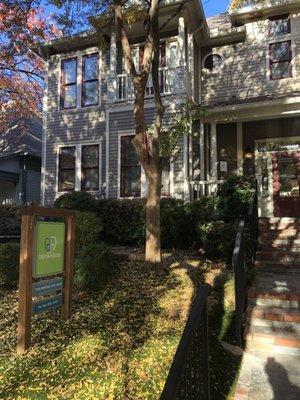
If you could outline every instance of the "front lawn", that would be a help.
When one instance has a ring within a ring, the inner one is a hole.
[[[196,285],[201,282],[207,281],[214,286],[209,301],[211,383],[211,398],[215,400],[229,399],[240,361],[237,357],[223,350],[219,340],[232,341],[232,332],[233,289],[231,275],[224,270],[221,265],[213,267],[212,263],[190,256],[177,254],[167,276],[159,277],[144,272],[142,263],[138,262],[123,263],[117,276],[97,294],[74,293],[74,311],[71,319],[65,322],[60,319],[57,311],[34,317],[32,323],[32,347],[25,356],[20,357],[16,356],[17,292],[0,291],[0,321],[1,325],[0,338],[0,398],[4,400],[24,400],[111,399],[130,400],[137,399],[158,400],[161,393],[185,323]]]

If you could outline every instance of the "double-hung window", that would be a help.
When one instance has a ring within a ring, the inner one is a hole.
[[[88,55],[83,57],[82,62],[82,107],[85,107],[94,105],[98,105],[99,101],[99,61],[98,54]]]
[[[291,32],[290,15],[284,15],[275,17],[269,19],[269,35],[272,41],[269,45],[269,54],[270,76],[271,80],[279,80],[284,78],[288,78],[292,77],[292,42],[288,39]]]
[[[71,59],[63,60],[61,64],[61,109],[71,109],[76,108],[77,104],[77,59]]]
[[[270,73],[271,79],[276,80],[285,78],[292,77],[292,56],[291,41],[278,42],[270,44],[269,48],[270,54],[269,53],[270,61]]]
[[[134,147],[132,143],[133,136],[122,136],[121,139],[121,186],[120,191],[121,197],[141,197],[141,166],[136,152]]]
[[[59,150],[59,162],[58,185],[58,191],[75,191],[75,179],[76,157],[76,146],[71,146],[69,147],[61,147]]]
[[[83,145],[82,148],[82,154],[81,167],[82,171],[81,188],[84,191],[99,191],[99,145]]]

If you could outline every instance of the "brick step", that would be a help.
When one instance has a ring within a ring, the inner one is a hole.
[[[275,330],[271,327],[265,326],[251,326],[246,330],[245,335],[247,342],[263,343],[268,344],[276,345],[285,347],[298,348],[300,351],[300,340],[299,335],[291,331],[283,331]]]
[[[296,220],[298,221],[283,221],[276,223],[260,223],[259,226],[259,231],[262,232],[276,231],[280,231],[288,229],[300,229],[300,220]]]
[[[275,241],[276,240],[280,240],[299,241],[300,239],[300,230],[298,229],[285,229],[287,230],[278,231],[274,231],[260,232],[259,235],[258,239],[260,243],[271,242]]]
[[[299,253],[300,255],[300,242],[299,240],[299,244],[289,244],[285,241],[280,241],[277,243],[259,243],[257,247],[257,251],[262,252],[267,252],[271,253],[275,251],[279,253],[279,252],[288,253]]]
[[[273,217],[269,218],[259,218],[259,225],[273,224],[284,223],[300,223],[300,218],[294,217]]]
[[[273,320],[262,319],[256,318],[252,318],[250,323],[248,325],[249,329],[255,328],[259,327],[264,329],[271,334],[275,335],[279,335],[279,336],[288,334],[300,339],[300,324],[296,322],[279,321]]]
[[[266,307],[257,306],[253,307],[247,307],[247,320],[250,324],[250,319],[258,320],[278,321],[300,323],[300,310],[296,309],[288,309],[272,307]]]
[[[273,251],[258,251],[256,254],[256,260],[259,261],[269,261],[288,262],[292,263],[296,262],[300,263],[300,251],[298,252],[293,252]]]
[[[300,340],[289,337],[283,336],[275,336],[261,334],[257,333],[250,332],[245,336],[246,342],[246,351],[250,353],[257,354],[257,352],[261,352],[271,354],[281,354],[296,355],[300,355]]]
[[[300,302],[299,300],[287,299],[282,299],[274,297],[253,297],[248,299],[248,305],[254,307],[258,306],[259,307],[271,308],[292,309],[299,310],[300,308]]]
[[[294,262],[274,261],[271,260],[267,261],[256,261],[254,266],[258,269],[265,271],[272,271],[272,272],[288,270],[299,269],[300,267],[300,263],[298,262]]]

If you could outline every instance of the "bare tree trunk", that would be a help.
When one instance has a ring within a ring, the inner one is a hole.
[[[161,240],[160,209],[161,187],[161,172],[160,168],[154,165],[150,165],[147,169],[146,173],[148,185],[148,191],[146,207],[146,248],[145,259],[147,268],[154,271],[158,274],[162,273],[161,264]]]

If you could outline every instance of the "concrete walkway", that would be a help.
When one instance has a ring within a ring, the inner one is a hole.
[[[245,352],[243,358],[240,374],[234,400],[300,400],[300,356],[296,355],[290,355],[276,354],[272,355],[264,353],[250,354]]]

